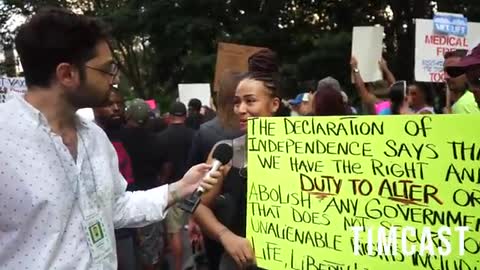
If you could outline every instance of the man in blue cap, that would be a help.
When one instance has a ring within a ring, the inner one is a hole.
[[[289,104],[291,105],[292,109],[292,115],[304,116],[311,115],[313,111],[312,106],[313,99],[311,96],[311,94],[306,92],[307,93],[302,93],[297,95],[294,99],[289,100]]]

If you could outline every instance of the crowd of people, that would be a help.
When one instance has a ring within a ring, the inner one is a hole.
[[[246,239],[246,157],[245,138],[248,117],[294,116],[336,116],[358,114],[389,115],[402,114],[424,114],[447,113],[463,114],[480,112],[476,99],[478,95],[478,65],[480,61],[480,46],[467,56],[466,50],[450,51],[445,56],[445,79],[451,102],[441,113],[434,109],[434,92],[425,84],[415,82],[397,81],[384,60],[379,61],[379,67],[384,75],[384,81],[364,83],[360,74],[357,61],[353,56],[350,64],[355,88],[361,100],[361,107],[356,108],[349,102],[349,98],[338,81],[331,76],[316,82],[316,87],[311,85],[291,100],[282,99],[276,54],[268,49],[260,51],[249,58],[249,71],[245,73],[225,72],[220,84],[220,89],[214,99],[216,107],[215,117],[209,120],[197,109],[201,107],[198,100],[192,100],[187,107],[179,102],[173,103],[169,112],[162,121],[168,122],[168,129],[151,131],[151,139],[129,135],[129,128],[124,129],[126,150],[132,153],[133,172],[141,170],[139,164],[150,166],[158,172],[150,178],[134,173],[134,177],[140,181],[148,178],[150,184],[142,188],[168,183],[169,179],[177,179],[189,166],[206,161],[211,162],[211,153],[219,143],[227,143],[233,146],[234,155],[230,166],[223,171],[224,178],[208,193],[202,199],[201,204],[189,221],[185,213],[175,208],[170,211],[163,225],[165,233],[156,235],[172,254],[174,270],[185,269],[181,241],[181,237],[187,237],[195,247],[201,246],[207,261],[198,259],[197,263],[204,263],[208,269],[235,269],[236,265],[247,266],[253,263],[254,257],[250,244]],[[114,100],[121,100],[118,92],[112,91],[110,105],[95,110],[97,119],[108,119],[117,125],[102,125],[110,135],[112,128],[121,128],[121,122],[114,119],[124,119],[116,113],[124,112]],[[140,100],[125,111],[125,123],[129,123],[141,106],[145,110],[142,121],[145,132],[148,132],[148,105]],[[181,230],[186,227],[190,229],[190,235],[182,235]],[[157,263],[161,255],[147,261],[151,264]],[[189,117],[197,120],[195,125],[188,124]],[[144,248],[140,245],[135,248],[139,252]],[[159,255],[160,248],[151,254]],[[152,163],[144,159],[150,156]],[[138,142],[132,147],[132,141]]]
[[[246,238],[246,202],[247,182],[246,135],[249,117],[339,116],[357,114],[382,115],[451,113],[460,114],[480,112],[480,45],[471,52],[457,50],[445,54],[445,81],[449,98],[446,106],[440,111],[434,108],[435,95],[426,84],[397,80],[384,60],[372,64],[379,65],[384,77],[381,81],[364,83],[357,61],[353,56],[350,63],[354,86],[361,100],[360,106],[354,106],[338,80],[331,76],[308,84],[297,96],[290,100],[283,99],[277,54],[266,48],[248,58],[248,71],[244,73],[225,71],[213,99],[215,111],[194,98],[187,104],[176,101],[172,103],[167,114],[157,119],[144,99],[135,99],[126,106],[123,97],[114,87],[118,69],[112,59],[106,36],[97,21],[59,9],[36,14],[19,32],[16,42],[29,90],[25,98],[16,98],[0,107],[0,134],[10,138],[15,133],[11,148],[0,149],[2,163],[7,155],[41,159],[38,153],[47,153],[39,164],[33,162],[31,170],[43,171],[40,180],[45,194],[21,184],[25,172],[19,169],[1,170],[2,183],[7,176],[20,184],[5,189],[12,202],[4,207],[20,210],[0,215],[0,266],[10,266],[22,261],[17,256],[26,256],[34,251],[24,249],[35,233],[26,223],[39,220],[26,207],[19,207],[15,200],[28,200],[37,213],[46,213],[41,219],[66,219],[74,228],[85,215],[75,214],[76,208],[83,209],[83,203],[78,207],[72,199],[91,194],[88,186],[84,195],[69,194],[71,181],[63,182],[64,195],[51,194],[48,184],[60,185],[53,180],[63,178],[62,171],[52,173],[52,167],[61,167],[76,179],[86,182],[94,181],[94,191],[101,176],[112,179],[106,171],[94,177],[99,166],[108,166],[117,184],[101,184],[100,192],[110,188],[115,191],[114,205],[102,219],[106,228],[115,228],[113,243],[118,269],[201,269],[243,269],[255,266],[255,257],[250,243]],[[233,160],[208,179],[198,180],[208,167],[196,164],[211,163],[211,154],[219,143],[227,143],[233,147]],[[49,269],[70,269],[65,250],[78,250],[72,247],[45,244],[44,265],[30,260],[30,266],[41,265]],[[95,122],[103,131],[89,139],[99,141],[105,133],[116,155],[107,146],[83,141],[99,131],[74,117],[71,111],[88,106],[94,106]],[[190,216],[173,203],[188,195],[200,184],[208,189],[196,211]],[[55,230],[45,231],[43,236],[59,243],[82,237],[71,227],[63,225]],[[93,234],[92,241],[76,240],[72,243],[82,247],[87,241],[93,263],[79,257],[84,266],[77,269],[94,269],[93,264],[106,256],[101,251],[96,258],[95,238]],[[49,208],[54,203],[71,204],[55,217]],[[184,263],[191,252],[182,245],[186,238],[196,257],[191,265]],[[174,188],[185,178],[189,188],[179,196]],[[33,129],[41,139],[30,138],[30,143],[22,138]],[[43,148],[31,153],[32,143],[40,143]],[[155,197],[168,197],[168,202],[153,202]],[[15,189],[25,191],[23,198],[15,197]],[[15,106],[21,106],[20,114],[13,116],[11,111],[20,111]],[[89,165],[77,165],[84,157]],[[26,220],[13,222],[4,216],[20,220],[25,216]],[[70,201],[57,201],[70,195]],[[98,204],[105,203],[106,198],[100,198]],[[15,126],[16,121],[29,124]],[[38,226],[49,226],[43,220]],[[117,218],[115,211],[120,211],[122,216]]]

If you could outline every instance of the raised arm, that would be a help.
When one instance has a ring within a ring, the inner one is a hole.
[[[356,89],[363,103],[364,103],[370,106],[374,104],[376,100],[376,99],[375,95],[374,95],[368,91],[358,69],[358,63],[357,59],[353,56],[352,56],[350,64],[353,78],[354,78],[355,89]]]
[[[384,80],[386,80],[387,81],[389,86],[390,86],[395,83],[396,79],[394,75],[390,70],[386,61],[382,58],[379,62],[379,65],[383,75]]]

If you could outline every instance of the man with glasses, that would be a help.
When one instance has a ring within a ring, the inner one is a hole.
[[[451,112],[455,114],[460,114],[479,113],[480,110],[475,101],[475,98],[472,92],[468,91],[468,85],[466,76],[464,70],[460,68],[456,67],[460,62],[462,58],[466,56],[468,50],[456,50],[448,52],[444,56],[444,75],[445,81],[449,89],[451,96],[451,100],[453,104],[451,108]]]
[[[470,89],[474,96],[478,106],[480,106],[480,43],[472,50],[470,54],[462,58],[456,65],[451,67],[452,72],[461,72],[465,73]]]
[[[16,96],[0,106],[0,136],[2,143],[0,150],[0,269],[117,269],[114,229],[143,226],[162,220],[170,206],[188,196],[200,185],[209,190],[221,175],[217,171],[204,178],[211,166],[203,164],[193,167],[177,182],[145,191],[126,192],[127,183],[120,172],[116,152],[103,130],[93,122],[80,119],[75,112],[81,108],[102,106],[109,98],[112,85],[118,82],[117,70],[108,42],[109,37],[101,23],[97,20],[62,9],[49,9],[38,12],[19,28],[15,43],[21,61],[28,90],[25,97]]]

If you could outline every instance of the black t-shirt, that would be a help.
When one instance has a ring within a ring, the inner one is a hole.
[[[203,122],[203,117],[201,114],[197,113],[191,113],[186,119],[185,124],[186,126],[195,130],[198,130]]]
[[[194,134],[194,130],[185,126],[184,124],[170,124],[164,131],[157,135],[156,139],[161,146],[161,149],[164,163],[162,164],[161,173],[160,173],[163,183],[172,183],[180,179],[188,169],[187,164],[188,154],[190,150],[192,141]]]
[[[157,178],[159,171],[159,169],[163,161],[162,156],[162,150],[156,138],[154,133],[145,128],[129,128],[125,130],[124,145],[130,157],[132,164],[132,168],[135,181],[135,190],[147,190],[158,186]]]
[[[222,126],[218,117],[217,117],[201,125],[200,129],[196,133],[193,139],[191,148],[187,162],[188,166],[192,166],[206,161],[210,152],[215,144],[220,141],[223,140],[233,139],[242,136],[244,133],[238,130],[233,130],[226,128]]]

